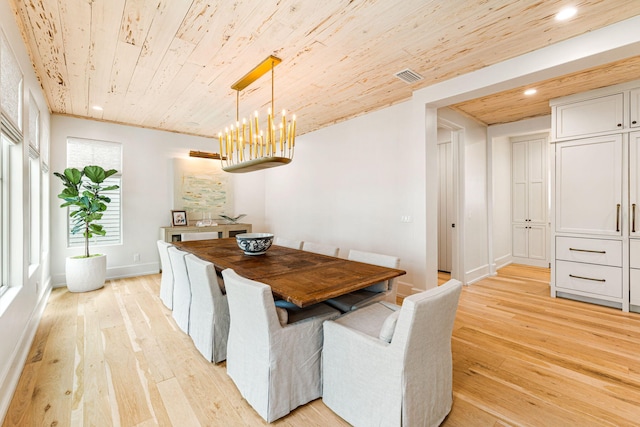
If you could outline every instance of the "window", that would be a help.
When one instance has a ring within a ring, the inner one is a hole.
[[[29,159],[29,227],[30,231],[29,254],[29,265],[38,265],[40,262],[40,188],[40,162],[37,154],[30,148]]]
[[[22,93],[23,77],[18,63],[3,33],[0,31],[0,105],[5,120],[21,133],[22,131]]]
[[[74,167],[80,169],[88,165],[98,165],[106,169],[116,169],[119,173],[104,180],[104,185],[116,185],[121,186],[122,158],[122,148],[121,143],[77,138],[67,138],[67,167]],[[111,199],[99,223],[103,226],[106,232],[105,236],[94,235],[89,243],[93,245],[109,245],[121,243],[121,188],[102,193]],[[74,235],[70,233],[71,227],[71,218],[68,218],[68,247],[84,246],[84,237],[79,233]]]
[[[18,63],[3,33],[0,30],[0,193],[0,294],[4,293],[8,288],[13,277],[12,272],[13,261],[17,262],[20,255],[20,250],[11,251],[11,243],[12,239],[11,230],[21,230],[20,206],[21,194],[17,191],[11,191],[12,187],[19,188],[21,168],[11,168],[12,165],[20,165],[21,157],[15,146],[22,142],[22,93],[23,77]]]
[[[0,213],[1,217],[0,232],[0,289],[0,295],[7,289],[9,281],[8,275],[9,269],[9,216],[9,160],[9,148],[10,140],[3,131],[0,135],[1,140],[0,161]]]

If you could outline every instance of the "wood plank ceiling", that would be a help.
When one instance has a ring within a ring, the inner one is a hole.
[[[414,90],[496,63],[640,14],[640,0],[583,0],[572,2],[580,8],[577,17],[560,24],[553,19],[566,0],[456,0],[442,1],[410,0],[385,1],[323,0],[282,0],[275,2],[252,0],[10,0],[51,111],[55,113],[210,137],[235,120],[236,95],[230,86],[271,53],[284,60],[275,70],[275,109],[285,108],[298,115],[298,135],[409,99]],[[540,83],[536,107],[515,109],[510,106],[523,104],[520,89],[456,105],[460,109],[490,125],[548,113],[548,98],[584,90],[580,75]],[[255,109],[265,113],[271,97],[271,79],[266,75],[240,94],[240,117],[250,115]],[[638,77],[638,57],[616,65],[617,74],[607,67],[588,71],[593,88]],[[407,67],[425,78],[409,85],[393,75]],[[95,104],[103,108],[102,112],[91,109]]]

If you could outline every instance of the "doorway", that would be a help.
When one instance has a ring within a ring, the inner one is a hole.
[[[460,182],[462,182],[462,172],[459,167],[461,154],[460,147],[462,136],[462,128],[444,119],[438,119],[438,201],[438,274],[439,278],[447,275],[464,283],[463,264],[461,260],[460,248],[463,248],[463,226],[459,212],[463,195],[460,189]]]
[[[453,226],[455,222],[453,215],[454,202],[453,197],[452,146],[450,135],[451,131],[443,130],[447,137],[444,141],[440,141],[440,133],[439,131],[438,152],[438,169],[439,173],[438,188],[438,271],[444,273],[451,273],[452,267],[452,242]]]

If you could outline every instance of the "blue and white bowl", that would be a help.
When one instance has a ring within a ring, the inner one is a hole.
[[[236,235],[236,240],[239,247],[248,255],[260,255],[266,252],[272,244],[274,235],[270,233],[242,233]]]

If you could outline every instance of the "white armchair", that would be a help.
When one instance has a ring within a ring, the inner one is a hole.
[[[337,257],[339,253],[339,248],[334,246],[319,243],[304,241],[302,245],[302,250],[318,254],[330,256]]]
[[[279,236],[275,236],[273,244],[280,246],[301,250],[302,249],[303,241],[299,240],[295,240],[286,238],[283,238]]]
[[[189,314],[189,333],[197,349],[208,361],[217,363],[226,359],[226,352],[230,318],[227,297],[222,292],[214,266],[211,262],[205,261],[190,253],[184,257],[191,287],[191,302]]]
[[[161,279],[159,296],[164,305],[169,309],[173,309],[173,295],[174,279],[172,267],[169,259],[168,248],[172,247],[173,245],[162,240],[158,240],[157,245],[159,253],[162,272]]]
[[[450,412],[452,404],[452,370],[451,337],[462,283],[456,280],[451,280],[442,286],[405,298],[401,308],[386,302],[379,302],[349,313],[334,321],[324,322],[323,375],[323,402],[341,417],[354,426],[382,425],[387,426],[438,426]]]
[[[288,312],[283,308],[276,309],[271,290],[268,285],[241,277],[230,268],[222,271],[227,293],[231,321],[227,346],[227,372],[247,402],[269,423],[284,416],[297,407],[321,396],[322,390],[321,372],[322,322],[338,316],[339,312],[323,304],[319,304],[292,312],[287,322]]]
[[[191,300],[191,288],[184,258],[188,253],[180,250],[175,247],[170,247],[168,251],[173,271],[174,278],[173,297],[173,310],[172,315],[178,326],[183,332],[189,333],[189,315]]]
[[[396,304],[397,289],[394,278],[387,281],[380,282],[363,289],[352,292],[326,301],[326,303],[343,312],[347,312],[367,305],[379,301],[386,301]],[[391,268],[398,268],[400,261],[398,257],[382,254],[354,250],[350,250],[348,258],[350,260]]]

